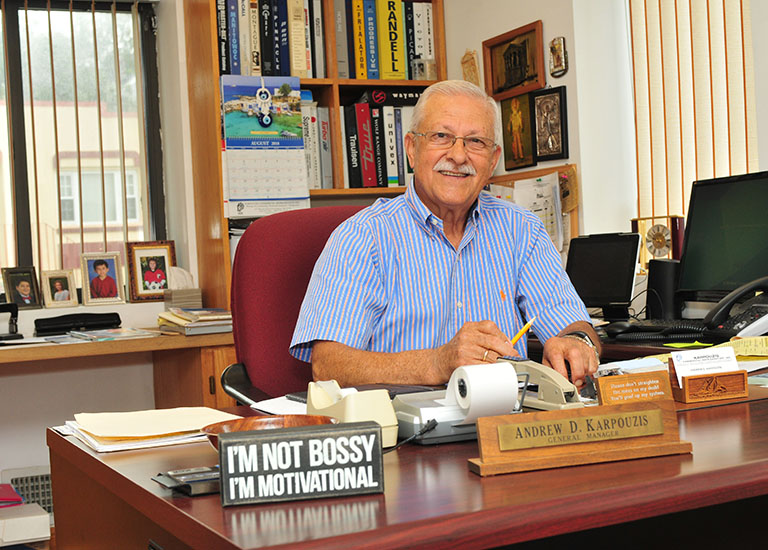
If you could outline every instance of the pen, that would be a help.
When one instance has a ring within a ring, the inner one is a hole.
[[[531,320],[526,323],[514,337],[511,341],[512,346],[529,330],[536,318],[535,315]]]

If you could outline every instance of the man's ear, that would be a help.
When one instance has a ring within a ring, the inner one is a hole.
[[[501,146],[497,145],[492,155],[491,160],[491,172],[492,174],[495,170],[499,161],[501,154]]]
[[[415,161],[414,163],[415,155],[415,151],[414,153],[415,145],[415,139],[413,135],[409,132],[404,135],[404,145],[407,156],[411,167],[415,167]]]

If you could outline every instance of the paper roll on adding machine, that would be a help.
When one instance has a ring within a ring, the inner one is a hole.
[[[525,409],[550,410],[578,408],[584,406],[576,387],[555,370],[528,359],[504,358],[493,364],[482,364],[460,367],[454,371],[445,390],[436,390],[396,395],[390,405],[387,390],[372,390],[350,393],[339,388],[335,381],[310,383],[308,391],[307,412],[311,414],[322,414],[335,417],[344,422],[375,419],[382,427],[383,447],[393,446],[397,439],[413,438],[413,443],[430,444],[476,439],[476,419],[483,416],[491,416],[521,412]],[[437,423],[434,428],[420,434],[433,419]]]

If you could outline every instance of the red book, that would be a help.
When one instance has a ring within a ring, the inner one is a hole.
[[[363,187],[377,187],[376,161],[376,152],[374,146],[370,112],[370,106],[366,103],[356,103],[355,107],[357,126],[362,183]]]
[[[0,484],[0,508],[5,507],[14,506],[23,504],[23,499],[16,491],[11,484]]]

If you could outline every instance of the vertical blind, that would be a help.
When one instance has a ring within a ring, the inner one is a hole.
[[[83,251],[122,251],[124,241],[142,241],[150,232],[145,123],[143,111],[141,46],[137,2],[45,2],[2,0],[2,67],[4,84],[0,98],[8,123],[0,131],[0,266],[26,265],[18,256],[20,227],[29,226],[33,263],[41,270],[78,269]],[[22,167],[14,161],[13,148],[23,148],[26,161]],[[22,196],[29,201],[28,214],[18,208]],[[13,79],[14,58],[18,61],[20,82]],[[22,96],[22,102],[12,101],[12,95]],[[14,105],[23,107],[21,112],[13,112]]]
[[[638,217],[685,215],[692,184],[697,180],[751,172],[758,168],[753,65],[749,0],[629,0],[637,149]]]

